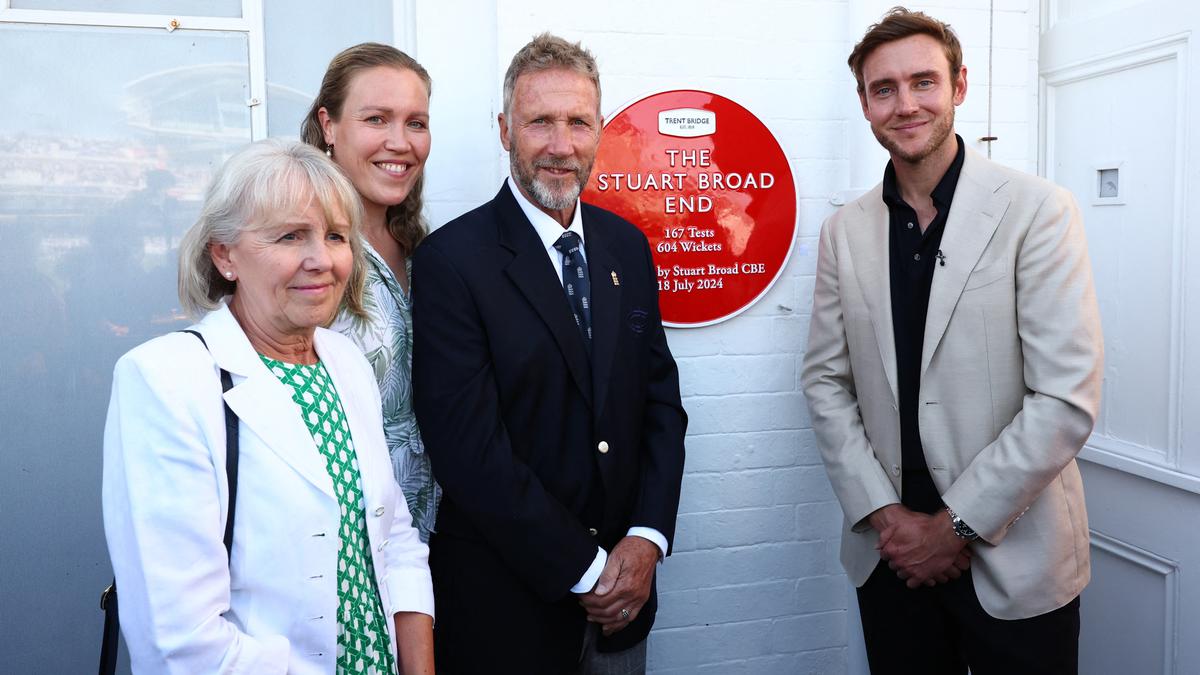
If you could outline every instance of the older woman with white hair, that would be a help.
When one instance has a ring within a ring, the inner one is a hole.
[[[432,597],[426,546],[420,541],[391,470],[374,374],[360,350],[342,335],[323,328],[339,310],[361,313],[364,267],[359,234],[363,212],[355,188],[322,153],[303,143],[269,140],[253,144],[230,158],[213,179],[199,219],[181,243],[179,291],[185,310],[204,317],[189,330],[165,335],[133,349],[117,362],[104,440],[103,520],[120,596],[119,616],[135,673],[432,673]],[[226,454],[237,459],[237,470],[227,474]]]

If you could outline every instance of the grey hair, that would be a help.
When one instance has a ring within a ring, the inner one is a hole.
[[[517,79],[522,75],[556,69],[570,70],[586,77],[592,82],[596,89],[598,114],[601,95],[601,88],[598,68],[594,55],[578,42],[571,43],[560,37],[545,32],[536,36],[515,54],[506,73],[503,86],[503,109],[507,125],[511,128],[511,108]]]
[[[366,275],[366,264],[360,239],[363,213],[357,192],[338,167],[320,151],[301,141],[270,138],[250,144],[231,156],[215,174],[207,190],[199,217],[181,240],[179,254],[178,292],[183,309],[196,318],[218,307],[221,298],[236,291],[236,282],[223,278],[211,258],[210,247],[214,244],[234,245],[245,231],[271,225],[316,201],[322,209],[327,220],[333,220],[339,212],[349,219],[353,267],[340,308],[356,316],[365,316],[362,298]]]

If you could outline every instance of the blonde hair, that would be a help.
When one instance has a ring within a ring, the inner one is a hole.
[[[340,120],[352,80],[362,71],[383,66],[414,72],[425,85],[427,94],[431,94],[432,84],[430,75],[422,65],[410,56],[392,46],[376,43],[363,43],[346,49],[332,59],[326,71],[318,92],[301,126],[300,139],[324,152],[329,150],[319,118],[319,110],[324,107],[332,120]],[[410,255],[429,231],[422,214],[424,173],[418,177],[404,201],[387,207],[385,219],[388,232],[400,245],[406,255]]]
[[[285,217],[315,200],[321,207],[327,220],[333,220],[340,211],[349,219],[353,265],[340,308],[356,316],[365,317],[362,299],[366,276],[366,264],[360,240],[363,213],[357,192],[338,167],[312,146],[293,140],[267,139],[250,144],[230,157],[214,176],[208,190],[199,216],[180,243],[178,289],[182,308],[191,316],[198,317],[218,307],[221,298],[234,292],[237,284],[221,276],[211,258],[210,247],[214,244],[234,245],[244,231],[273,224],[276,218]]]

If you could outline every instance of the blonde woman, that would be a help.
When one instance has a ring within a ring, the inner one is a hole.
[[[429,106],[431,80],[425,69],[411,57],[385,44],[365,43],[347,49],[333,58],[300,132],[303,140],[325,152],[348,176],[362,200],[364,211],[362,243],[367,264],[363,315],[343,311],[332,327],[354,341],[372,364],[381,394],[385,433],[395,475],[404,492],[415,525],[425,542],[434,528],[440,489],[433,477],[412,407],[411,370],[412,333],[409,288],[410,273],[409,258],[427,232],[422,217],[423,168],[430,151]]]
[[[181,243],[179,287],[184,308],[202,318],[191,330],[161,336],[130,351],[117,362],[104,440],[103,502],[105,529],[119,592],[121,625],[135,673],[432,673],[432,596],[426,546],[420,541],[389,466],[374,374],[356,346],[340,334],[323,328],[340,308],[360,315],[364,267],[358,243],[362,212],[354,188],[323,154],[298,142],[262,141],[235,154],[215,175],[199,219]],[[226,404],[237,419],[239,469],[234,487],[226,480]],[[222,544],[232,486],[236,490],[231,549]],[[219,372],[228,371],[232,387],[223,393]]]

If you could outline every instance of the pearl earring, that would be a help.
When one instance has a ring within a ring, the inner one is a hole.
[[[329,144],[326,149],[325,153],[327,157],[332,158],[333,156],[333,145]]]
[[[225,277],[230,280],[233,280],[234,276],[234,272],[228,271],[224,273]]]

